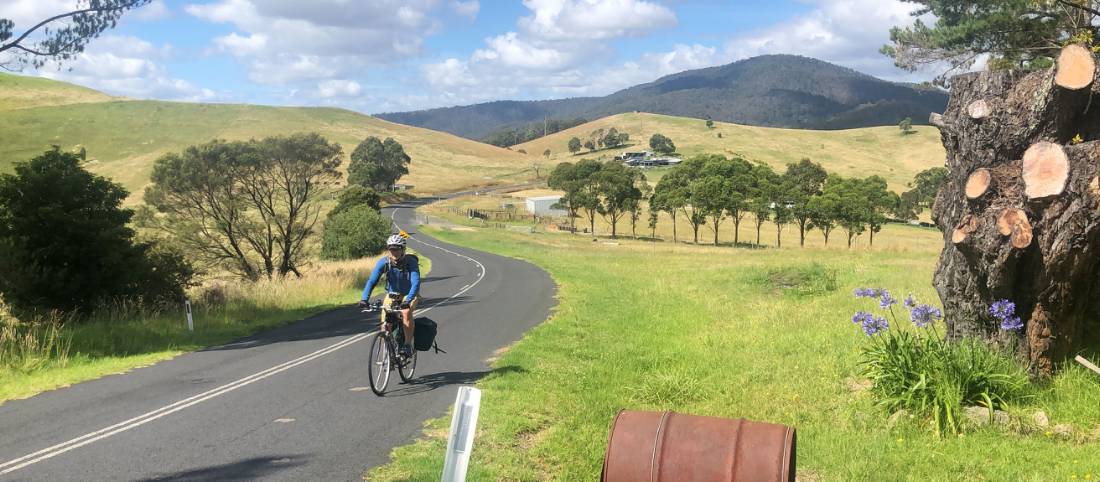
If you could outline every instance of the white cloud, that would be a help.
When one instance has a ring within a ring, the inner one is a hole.
[[[142,21],[154,21],[163,19],[171,16],[171,13],[163,0],[155,0],[133,11],[132,18]]]
[[[672,27],[677,24],[676,15],[669,9],[654,2],[642,0],[524,0],[524,5],[532,11],[532,15],[519,19],[519,25],[524,31],[535,37],[550,40],[603,39],[644,35],[655,29]]]
[[[53,62],[47,63],[37,74],[48,78],[70,82],[104,91],[111,94],[137,98],[149,98],[198,101],[218,99],[217,93],[209,89],[199,87],[185,80],[171,77],[157,61],[168,58],[172,50],[170,46],[156,46],[139,38],[115,35],[106,35],[90,43],[86,51],[61,66]]]
[[[198,18],[212,22],[232,24],[236,31],[214,40],[214,51],[229,53],[241,59],[250,68],[250,78],[267,83],[293,83],[335,75],[359,73],[372,66],[400,61],[421,54],[424,38],[439,30],[441,24],[432,15],[442,6],[442,0],[385,0],[363,1],[341,0],[315,0],[308,2],[293,0],[219,0],[213,3],[187,5],[184,10]],[[278,65],[290,63],[284,72],[276,72]]]
[[[451,0],[450,5],[451,9],[460,16],[466,17],[472,20],[476,18],[480,10],[480,4],[478,0],[463,1],[455,0]]]
[[[317,91],[318,95],[323,98],[350,97],[358,96],[361,92],[361,85],[357,82],[349,80],[337,79],[323,81],[319,83]]]
[[[15,23],[15,29],[17,34],[21,33],[26,29],[31,27],[41,21],[63,12],[74,10],[77,6],[77,0],[8,0],[0,3],[0,18],[9,18]]]
[[[929,78],[928,74],[909,74],[894,68],[892,60],[878,53],[879,48],[889,41],[889,27],[912,24],[911,12],[918,8],[914,4],[897,0],[804,0],[817,7],[810,12],[772,27],[735,37],[726,44],[729,56],[736,60],[764,54],[799,54],[839,64],[872,75],[895,80],[912,80]]]

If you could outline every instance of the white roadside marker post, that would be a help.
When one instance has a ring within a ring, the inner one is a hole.
[[[465,482],[471,450],[476,430],[476,424],[480,407],[481,391],[475,388],[463,386],[459,388],[455,404],[454,412],[451,423],[443,473],[441,482]]]
[[[193,318],[191,304],[189,300],[185,300],[185,310],[187,322],[188,329],[191,333],[194,331],[193,324]]]

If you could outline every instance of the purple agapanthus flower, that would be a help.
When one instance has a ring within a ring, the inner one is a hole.
[[[907,308],[911,309],[916,308],[918,303],[911,293],[904,299],[903,305]]]
[[[897,303],[897,299],[890,294],[888,290],[882,289],[879,298],[880,303],[880,307],[884,309],[888,308]]]
[[[858,311],[853,315],[852,320],[853,324],[857,324],[862,325],[866,323],[873,318],[873,315],[870,313],[862,311]]]
[[[879,298],[883,290],[882,289],[862,288],[857,288],[854,292],[854,296],[862,298]]]
[[[861,327],[867,336],[872,336],[888,329],[889,325],[887,319],[884,317],[871,317],[865,320],[864,320]]]
[[[941,310],[932,306],[924,304],[916,306],[910,311],[910,318],[914,325],[921,328],[925,327],[929,324],[934,323],[942,319],[943,315]]]
[[[1016,306],[1012,301],[1005,299],[994,301],[990,308],[990,311],[993,316],[1003,321],[1015,315]]]
[[[1020,317],[1016,316],[1011,316],[1001,321],[1000,325],[1001,329],[1007,331],[1015,331],[1023,328],[1024,325]]]

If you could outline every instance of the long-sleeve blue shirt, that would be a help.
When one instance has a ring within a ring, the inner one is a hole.
[[[383,274],[386,276],[386,288],[388,293],[396,293],[405,294],[404,302],[410,302],[417,296],[420,286],[420,274],[417,256],[407,255],[398,263],[391,263],[389,257],[385,256],[378,260],[365,286],[361,300],[368,300],[371,293]]]

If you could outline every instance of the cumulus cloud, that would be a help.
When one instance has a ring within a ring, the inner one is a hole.
[[[878,49],[889,41],[888,29],[893,26],[911,24],[913,20],[911,14],[918,6],[898,0],[805,0],[817,7],[811,12],[771,27],[735,37],[725,45],[730,58],[739,59],[765,54],[799,54],[839,64],[868,74],[895,80],[913,80],[930,77],[926,73],[908,74],[897,69],[890,59],[878,53]]]
[[[267,83],[294,83],[342,73],[360,72],[372,65],[398,61],[421,54],[424,38],[440,29],[440,22],[431,14],[442,6],[440,0],[379,0],[375,1],[317,0],[306,2],[295,0],[220,0],[213,3],[187,5],[184,10],[194,16],[211,22],[232,24],[236,31],[213,40],[213,50],[229,53],[241,59],[250,69],[250,79]],[[275,66],[288,63],[288,69],[281,73],[274,72]],[[463,3],[462,7],[468,11],[471,7]]]
[[[358,96],[362,91],[361,86],[358,82],[349,80],[339,79],[333,79],[320,82],[317,89],[317,94],[323,98],[351,97]]]
[[[519,19],[520,28],[535,37],[552,40],[605,39],[644,35],[656,29],[676,26],[677,20],[676,15],[669,9],[654,2],[642,0],[524,0],[524,5],[531,10],[531,15]]]
[[[196,101],[218,99],[218,95],[215,91],[197,86],[185,80],[171,77],[158,61],[168,58],[172,51],[170,46],[156,46],[144,40],[130,36],[106,35],[91,43],[85,51],[72,60],[60,66],[52,62],[46,64],[38,74],[44,77],[70,82],[104,91],[111,94],[137,98],[149,98]]]

